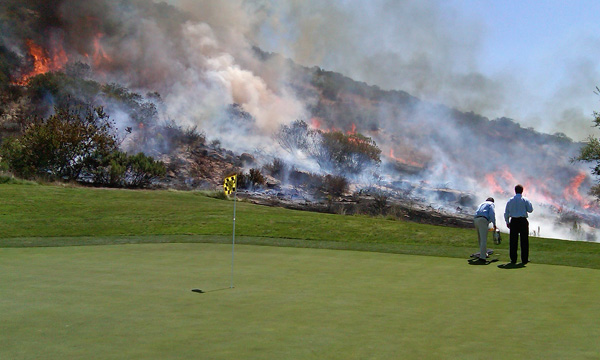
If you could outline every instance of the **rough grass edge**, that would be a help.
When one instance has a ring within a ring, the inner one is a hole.
[[[241,236],[236,236],[235,245],[246,245],[303,248],[331,250],[345,250],[410,255],[456,258],[468,260],[472,249],[464,246],[441,246],[375,243],[311,240],[299,239]],[[0,249],[15,248],[48,247],[124,245],[141,244],[189,243],[232,244],[232,235],[224,235],[182,234],[182,235],[119,236],[95,237],[86,236],[78,237],[36,237],[8,238],[0,239]],[[600,269],[600,265],[595,259],[598,254],[554,253],[541,250],[537,253],[543,253],[546,260],[538,262],[532,259],[531,266],[539,264],[564,266],[595,269]],[[494,266],[508,262],[508,249],[498,249],[492,258],[501,258],[496,262],[490,264]]]
[[[39,183],[34,181],[20,179],[13,176],[14,175],[4,173],[0,173],[0,184],[8,184],[29,185],[39,185]]]

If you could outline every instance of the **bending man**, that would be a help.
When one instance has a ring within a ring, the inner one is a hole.
[[[526,198],[522,196],[523,190],[523,186],[519,184],[515,186],[515,195],[507,203],[504,215],[507,226],[510,230],[509,241],[509,251],[511,264],[515,264],[517,260],[517,251],[520,237],[521,251],[521,259],[523,264],[527,264],[529,261],[529,241],[528,237],[529,231],[528,213],[533,212],[533,207],[530,201]]]
[[[488,197],[485,202],[481,203],[478,208],[475,214],[474,220],[474,224],[477,230],[479,245],[480,249],[479,256],[479,261],[486,261],[487,253],[487,235],[489,227],[489,222],[493,223],[494,231],[498,228],[496,227],[495,206],[493,197]]]

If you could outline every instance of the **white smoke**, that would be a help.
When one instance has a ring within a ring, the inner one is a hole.
[[[214,2],[210,1],[172,1],[187,10],[187,14],[164,3],[158,4],[135,0],[119,3],[100,1],[82,3],[70,0],[64,0],[58,11],[65,19],[68,49],[74,47],[82,61],[93,64],[101,82],[116,82],[139,92],[158,91],[163,97],[166,118],[184,127],[196,127],[219,139],[227,148],[240,152],[249,151],[269,143],[273,134],[280,126],[306,116],[305,104],[297,100],[286,84],[286,67],[273,63],[265,64],[257,59],[253,46],[246,35],[255,28],[243,1]],[[250,114],[253,123],[241,129],[225,124],[227,107],[234,103]],[[93,19],[82,27],[81,18]]]
[[[525,99],[531,99],[517,76],[506,74],[484,75],[478,69],[478,56],[484,37],[481,24],[463,17],[440,1],[390,0],[322,2],[316,1],[172,0],[168,2],[186,10],[185,14],[169,5],[138,0],[116,3],[104,1],[84,2],[64,0],[61,13],[76,19],[104,16],[82,31],[78,21],[68,22],[66,42],[84,58],[90,53],[101,53],[90,44],[101,43],[109,58],[97,65],[106,82],[115,81],[140,92],[157,91],[164,97],[165,117],[184,127],[197,127],[229,149],[240,152],[276,154],[281,151],[272,135],[283,125],[298,119],[306,119],[313,104],[300,101],[291,89],[288,62],[278,57],[262,59],[252,47],[258,45],[262,50],[279,52],[305,65],[316,65],[386,89],[405,90],[430,102],[420,103],[416,109],[400,110],[378,104],[372,123],[382,131],[371,134],[384,152],[384,158],[391,150],[399,157],[422,164],[424,170],[409,181],[426,181],[433,187],[446,187],[469,192],[485,200],[493,188],[484,182],[487,174],[500,172],[505,167],[518,177],[500,184],[509,191],[517,180],[533,189],[539,174],[550,175],[559,186],[579,171],[576,167],[560,174],[548,172],[544,166],[566,163],[572,154],[554,153],[552,148],[537,159],[526,156],[529,144],[517,142],[506,145],[507,136],[489,144],[483,144],[479,134],[458,122],[450,109],[430,103],[444,103],[462,110],[502,115],[521,114]],[[564,81],[540,94],[538,101],[552,95],[563,100],[578,99],[577,84],[585,79],[589,86],[593,80],[582,76],[595,68],[593,63],[574,56]],[[545,116],[535,129],[551,132],[559,128],[570,136],[576,127],[564,120],[580,121],[585,112],[578,107],[567,107],[555,100],[546,102],[547,109],[561,115],[550,123]],[[233,102],[251,116],[234,122],[227,112]],[[315,164],[308,159],[277,154],[290,162],[315,170]],[[532,111],[526,118],[542,117],[540,112]],[[562,189],[552,188],[553,194],[560,197]]]
[[[280,52],[305,65],[316,65],[383,88],[404,90],[422,99],[442,103],[463,111],[472,111],[491,118],[506,116],[515,119],[525,127],[532,127],[546,133],[563,132],[579,142],[590,134],[591,116],[599,101],[592,91],[600,84],[600,69],[597,63],[599,34],[566,34],[564,38],[557,39],[553,48],[539,49],[530,69],[513,65],[493,73],[483,73],[481,59],[487,33],[486,24],[453,8],[451,2],[408,0],[397,1],[375,0],[366,2],[348,1],[263,1],[265,17],[256,38],[257,43],[266,50]],[[548,69],[562,68],[562,73],[549,73]]]

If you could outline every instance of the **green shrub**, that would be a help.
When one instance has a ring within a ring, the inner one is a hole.
[[[165,175],[166,171],[165,165],[161,161],[157,161],[150,157],[142,153],[139,153],[128,157],[127,165],[125,173],[126,186],[133,187],[145,187],[151,184],[153,180],[154,180]]]
[[[91,182],[96,184],[117,187],[147,187],[157,178],[163,176],[166,172],[164,164],[141,153],[131,156],[118,150],[118,142],[113,130],[113,124],[101,108],[74,109],[56,108],[56,113],[45,120],[35,119],[28,124],[20,137],[10,137],[5,139],[0,147],[0,155],[4,168],[18,176],[27,179],[39,178],[53,180]]]
[[[141,153],[132,156],[120,151],[115,151],[103,159],[101,163],[94,172],[94,182],[99,185],[103,185],[115,187],[119,187],[140,188],[149,186],[155,180],[165,175],[166,171],[166,167],[163,163]]]
[[[19,177],[30,178],[38,176],[64,180],[68,181],[79,180],[81,176],[89,172],[89,166],[93,163],[95,158],[106,156],[117,149],[117,142],[115,137],[112,133],[112,125],[102,108],[75,109],[55,108],[56,113],[45,120],[37,118],[28,124],[20,137],[7,139],[3,142],[0,153],[7,163],[10,171]]]

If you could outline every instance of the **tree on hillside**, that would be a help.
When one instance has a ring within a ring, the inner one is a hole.
[[[317,130],[311,129],[305,121],[301,120],[297,120],[289,125],[283,125],[276,135],[276,139],[283,149],[293,154],[299,151],[305,152],[314,147],[316,143],[320,143],[319,134]]]
[[[379,164],[381,151],[372,139],[359,133],[347,134],[338,131],[326,132],[310,128],[306,122],[299,120],[289,125],[282,126],[276,137],[280,145],[287,151],[291,153],[301,152],[318,163],[321,168],[334,171],[339,174],[357,174],[370,166]]]
[[[323,141],[321,146],[324,150],[319,157],[320,164],[331,164],[334,169],[340,173],[358,174],[371,165],[376,165],[381,162],[380,158],[381,150],[377,147],[375,142],[370,138],[358,133],[352,134],[345,134],[341,132],[328,132],[322,134]]]
[[[93,102],[100,90],[100,84],[94,81],[71,76],[61,72],[50,72],[37,75],[28,80],[25,93],[31,103],[32,108],[28,111],[31,116],[45,116],[52,112],[53,107],[64,108],[82,107]]]
[[[578,157],[574,160],[585,162],[594,163],[596,164],[592,170],[592,174],[599,178],[600,174],[600,139],[594,137],[590,135],[584,145],[580,150]],[[598,180],[596,185],[592,186],[590,190],[590,194],[594,196],[600,200],[600,180]],[[593,122],[595,127],[600,127],[600,112],[595,111],[593,114],[594,118]],[[597,94],[600,94],[600,90],[597,86]]]

